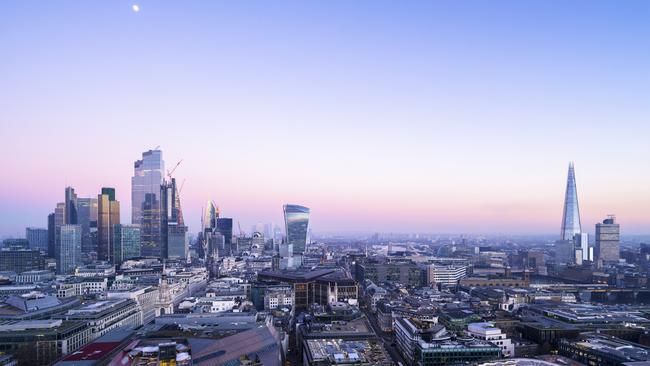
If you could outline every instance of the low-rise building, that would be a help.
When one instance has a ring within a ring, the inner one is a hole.
[[[78,308],[70,310],[60,317],[66,320],[84,321],[92,331],[92,339],[95,339],[114,329],[119,328],[137,327],[142,325],[142,313],[135,301],[128,299],[116,299],[114,300],[88,301]]]
[[[514,357],[514,346],[511,340],[500,329],[495,327],[494,323],[486,322],[482,322],[478,323],[470,323],[466,332],[476,338],[490,342],[501,348],[504,357]]]

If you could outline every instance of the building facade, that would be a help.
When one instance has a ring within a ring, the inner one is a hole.
[[[44,228],[27,227],[25,236],[29,244],[30,249],[36,249],[43,252],[48,252],[48,230]]]
[[[596,224],[595,241],[595,255],[597,260],[607,263],[618,262],[620,255],[619,242],[620,244],[620,227],[618,223],[616,223],[614,216],[610,216],[601,223]]]
[[[114,263],[114,252],[113,233],[114,225],[120,224],[120,207],[119,202],[115,198],[115,188],[102,188],[101,194],[98,197],[98,222],[97,226],[98,244],[98,259]]]
[[[82,264],[81,257],[81,240],[82,230],[80,225],[61,225],[57,230],[56,256],[57,270],[57,274],[68,274],[73,273],[76,267]]]
[[[116,224],[113,229],[114,239],[113,237],[114,247],[114,252],[113,256],[114,260],[114,264],[120,264],[126,260],[142,256],[141,255],[140,235],[140,227],[137,225],[132,225]]]
[[[283,206],[286,234],[286,242],[293,245],[293,253],[304,253],[306,246],[309,241],[309,216],[310,212],[309,208],[298,205],[288,204]]]

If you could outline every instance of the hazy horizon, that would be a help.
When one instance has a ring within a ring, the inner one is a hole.
[[[650,149],[648,145],[650,105],[650,2],[562,2],[345,2],[194,2],[140,1],[140,12],[132,11],[132,1],[107,2],[69,2],[7,1],[0,3],[0,119],[2,178],[0,182],[0,236],[23,234],[26,226],[47,227],[47,216],[63,199],[66,185],[74,187],[79,197],[95,197],[102,187],[115,187],[123,222],[130,223],[130,177],[142,152],[160,145],[168,169],[184,159],[174,175],[180,185],[185,180],[180,200],[190,232],[198,232],[202,207],[209,198],[216,201],[224,217],[232,217],[246,232],[258,221],[283,226],[282,204],[293,203],[310,207],[313,232],[352,232],[559,233],[568,163],[574,160],[583,231],[591,232],[609,214],[616,214],[623,235],[650,234]]]

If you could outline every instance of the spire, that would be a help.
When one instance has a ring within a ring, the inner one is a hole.
[[[579,209],[577,192],[575,176],[574,163],[570,162],[569,164],[567,182],[564,205],[561,232],[561,240],[573,240],[574,235],[581,232],[581,227]]]

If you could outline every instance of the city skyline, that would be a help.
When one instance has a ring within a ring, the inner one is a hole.
[[[567,161],[577,162],[582,224],[589,233],[607,214],[616,214],[623,235],[650,233],[647,138],[650,126],[646,123],[650,90],[647,2],[566,3],[559,9],[552,4],[507,2],[479,4],[453,2],[396,4],[384,3],[276,4],[272,7],[237,4],[185,4],[143,1],[137,13],[128,2],[93,3],[71,2],[63,4],[24,1],[0,3],[0,43],[10,56],[0,59],[0,135],[7,137],[0,147],[4,159],[0,193],[0,236],[22,236],[26,226],[47,227],[46,219],[69,185],[79,197],[95,197],[102,187],[114,187],[121,206],[121,222],[130,223],[132,163],[144,152],[160,144],[168,167],[183,159],[174,176],[183,182],[183,214],[191,233],[198,232],[205,201],[214,200],[224,216],[247,228],[258,222],[282,223],[282,204],[295,203],[311,208],[310,225],[315,232],[366,232],[557,233],[564,195]]]

